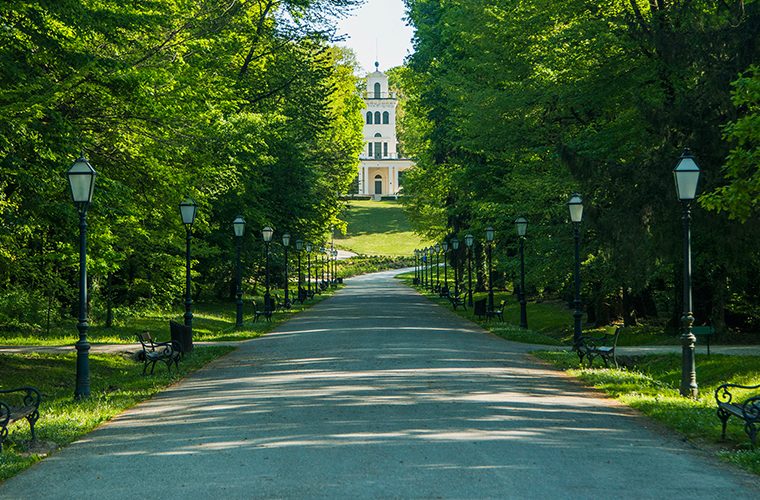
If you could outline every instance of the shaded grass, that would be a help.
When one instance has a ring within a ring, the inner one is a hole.
[[[698,357],[697,368],[700,396],[694,400],[680,396],[681,358],[678,354],[644,356],[621,358],[625,366],[619,369],[590,369],[579,366],[577,354],[570,352],[535,352],[534,356],[552,363],[589,385],[602,391],[687,437],[713,445],[718,444],[726,448],[718,452],[723,459],[740,466],[756,474],[760,474],[760,450],[751,450],[749,438],[744,431],[742,420],[732,417],[729,421],[725,443],[720,441],[721,425],[716,415],[716,403],[713,395],[716,388],[722,383],[733,382],[745,385],[760,385],[760,356],[734,356],[713,354],[709,357]]]
[[[331,295],[333,291],[329,290],[302,305],[296,302],[290,311],[274,313],[271,324],[261,319],[257,323],[253,322],[251,297],[244,298],[244,325],[240,328],[235,328],[235,305],[234,301],[200,303],[194,304],[193,341],[231,341],[252,339],[260,336],[293,315]],[[150,331],[154,338],[161,340],[169,340],[169,321],[174,320],[183,324],[184,309],[177,309],[170,311],[148,311],[142,314],[120,320],[111,329],[97,324],[91,326],[88,332],[88,340],[94,344],[125,344],[136,343],[136,334],[145,331]],[[76,326],[76,320],[67,320],[53,325],[49,334],[36,330],[14,331],[0,331],[0,345],[34,345],[47,346],[72,345],[78,341]],[[263,298],[256,297],[257,304],[263,304]]]
[[[503,323],[496,320],[479,320],[469,308],[465,311],[458,308],[457,314],[479,324],[484,328],[509,340],[546,345],[572,345],[573,329],[573,312],[566,302],[558,300],[528,301],[526,305],[529,329],[520,329],[520,306],[517,296],[510,291],[494,290],[494,304],[497,308],[502,300],[506,300]],[[618,345],[625,346],[652,345],[680,345],[679,337],[664,333],[661,328],[653,328],[646,326],[626,328],[619,337]],[[448,299],[440,298],[437,293],[432,293],[421,287],[412,285],[414,272],[396,276],[418,290],[418,292],[442,306],[451,307]],[[583,335],[598,335],[604,333],[614,333],[615,325],[604,327],[590,327],[584,324]],[[473,292],[473,302],[488,297],[487,292]],[[453,279],[449,275],[449,289],[454,293]],[[441,270],[441,283],[445,283]]]
[[[181,361],[179,373],[168,374],[162,365],[157,366],[155,376],[142,376],[142,364],[120,355],[90,354],[91,398],[78,402],[73,399],[76,368],[76,354],[0,354],[0,371],[3,375],[3,389],[29,385],[38,388],[43,395],[39,419],[36,426],[38,440],[50,444],[52,448],[67,445],[125,410],[150,397],[216,358],[235,349],[230,346],[197,346],[192,355]],[[0,481],[5,480],[43,458],[44,454],[26,451],[31,437],[28,423],[24,420],[11,426],[9,435],[0,458]]]
[[[338,248],[351,251],[363,255],[409,256],[413,254],[414,249],[423,247],[432,244],[414,233],[399,202],[393,201],[384,201],[380,202],[360,200],[351,200],[343,215],[347,223],[347,235],[335,238],[335,243]]]

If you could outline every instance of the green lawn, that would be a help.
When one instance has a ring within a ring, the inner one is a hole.
[[[504,311],[504,322],[493,320],[487,321],[477,319],[470,307],[466,311],[459,308],[456,313],[479,324],[484,328],[506,339],[519,342],[549,345],[572,345],[573,321],[572,311],[565,302],[558,300],[528,301],[526,305],[529,329],[520,329],[520,307],[517,296],[508,291],[494,291],[494,303],[497,308],[503,299],[507,302]],[[642,325],[637,327],[626,328],[621,334],[618,344],[623,346],[646,345],[680,345],[679,337],[665,333],[662,329]],[[432,293],[420,287],[415,287],[421,294],[446,307],[451,307],[448,299],[440,298],[437,293]],[[615,326],[599,327],[592,327],[585,325],[582,333],[595,335],[603,333],[613,333]],[[414,272],[396,276],[411,286]],[[488,297],[486,292],[474,292],[473,301]],[[449,276],[449,289],[454,292],[453,279]]]
[[[198,303],[194,304],[193,341],[225,341],[244,340],[258,337],[298,312],[331,295],[333,291],[326,291],[301,305],[295,301],[291,311],[274,313],[271,323],[261,319],[254,324],[250,298],[246,297],[244,303],[244,325],[240,328],[235,328],[235,303],[231,301]],[[136,334],[148,330],[157,340],[164,341],[169,339],[169,321],[173,320],[182,323],[184,309],[178,309],[171,311],[152,311],[124,318],[117,318],[112,328],[106,328],[101,325],[91,323],[88,333],[88,340],[92,343],[113,343],[122,344],[137,343]],[[49,334],[43,331],[33,330],[10,330],[0,331],[0,345],[73,345],[78,339],[75,319],[71,319],[53,324]],[[263,299],[259,297],[256,302],[263,303]]]
[[[430,245],[432,243],[424,240],[413,232],[400,203],[395,201],[378,201],[350,200],[346,210],[343,214],[348,224],[347,235],[340,237],[336,237],[335,242],[338,248],[351,251],[361,255],[409,256],[413,254],[414,249]]]

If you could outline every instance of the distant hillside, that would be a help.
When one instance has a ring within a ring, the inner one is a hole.
[[[385,255],[390,256],[411,255],[415,249],[429,244],[413,233],[404,213],[400,203],[392,201],[355,201],[348,201],[348,207],[344,215],[348,225],[348,234],[344,237],[336,237],[335,243],[338,248],[365,255]]]

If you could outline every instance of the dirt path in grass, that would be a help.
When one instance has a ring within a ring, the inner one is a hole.
[[[526,347],[499,339],[423,298],[391,278],[391,272],[350,279],[344,289],[261,338],[245,342],[237,350],[0,486],[0,498],[129,498],[147,493],[173,498],[401,498],[661,498],[686,494],[693,498],[757,498],[758,479],[721,464],[680,441],[646,428],[646,420],[612,401],[582,389],[562,373],[538,364],[525,354]]]

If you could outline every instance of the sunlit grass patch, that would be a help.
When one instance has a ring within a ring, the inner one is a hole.
[[[227,346],[201,346],[195,348],[193,354],[181,361],[179,374],[168,374],[163,365],[157,365],[153,376],[142,376],[142,364],[124,356],[90,354],[91,398],[79,402],[73,399],[76,369],[76,354],[14,354],[0,355],[0,370],[3,374],[2,389],[29,385],[38,388],[44,397],[40,406],[40,418],[36,425],[38,442],[47,444],[53,449],[70,443],[139,402],[149,398],[186,375],[234,349]],[[39,460],[45,456],[26,449],[31,436],[28,424],[25,420],[12,425],[0,457],[0,481],[5,480]]]

